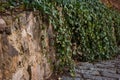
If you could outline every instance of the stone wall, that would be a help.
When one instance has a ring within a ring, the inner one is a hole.
[[[109,5],[110,3],[111,7],[113,7],[119,10],[120,12],[120,0],[101,0],[102,2],[108,5]]]
[[[42,14],[38,13],[39,14],[34,14],[34,12],[23,12],[19,13],[6,15],[0,15],[0,80],[44,80],[48,78],[51,75],[52,71],[52,67],[51,63],[54,62],[55,58],[54,53],[54,48],[52,44],[50,43],[53,43],[53,35],[52,26],[48,23],[47,22]],[[35,13],[37,13],[36,11]],[[50,60],[51,59],[53,60]]]

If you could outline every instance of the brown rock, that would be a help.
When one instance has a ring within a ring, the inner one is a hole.
[[[9,19],[7,15],[6,16],[2,16],[2,18],[0,18],[0,28],[1,32],[0,37],[0,70],[2,70],[0,73],[0,80],[38,80],[44,80],[48,78],[51,74],[52,72],[49,61],[48,63],[48,59],[50,56],[54,57],[53,54],[49,56],[47,54],[49,53],[50,47],[49,42],[52,42],[48,40],[47,30],[48,32],[47,28],[44,30],[40,30],[41,25],[43,25],[41,17],[38,15],[39,16],[34,16],[32,12],[22,12],[22,13],[15,15],[9,16]],[[40,38],[42,34],[46,34],[44,43],[46,44],[44,50],[44,52],[42,47],[43,46]],[[47,55],[43,55],[43,52],[47,53],[45,54]],[[10,33],[11,33],[11,35],[6,35]],[[39,17],[37,20],[36,17]],[[39,22],[40,20],[41,22],[41,23]],[[10,29],[10,32],[9,31]]]
[[[119,10],[120,12],[120,1],[118,0],[100,0],[107,5],[115,8]]]
[[[12,78],[12,80],[21,80],[21,79],[23,75],[23,68],[21,68],[17,70],[14,74]]]
[[[120,1],[118,0],[110,0],[110,2],[113,6],[114,7],[120,10]]]
[[[0,80],[2,80],[2,71],[0,69]]]
[[[32,76],[31,74],[31,80],[43,80],[43,76],[44,78],[43,74],[41,77],[40,75],[45,73],[40,72],[40,65],[34,64],[31,68],[31,72]]]
[[[7,26],[6,25],[5,21],[0,17],[0,32],[3,32]]]
[[[0,33],[6,32],[4,33],[9,34],[11,34],[11,30],[9,26],[8,28],[5,21],[3,21],[5,20],[0,17]]]

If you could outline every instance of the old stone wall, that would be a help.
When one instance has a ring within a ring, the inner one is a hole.
[[[34,14],[34,12],[30,12],[26,11],[28,12],[23,12],[15,14],[5,15],[0,15],[0,80],[44,80],[48,78],[51,75],[52,71],[52,67],[51,63],[54,62],[55,58],[54,53],[54,48],[52,44],[50,43],[53,43],[53,35],[52,26],[48,23],[45,20],[44,16],[39,13],[38,14]]]
[[[110,6],[115,8],[119,10],[120,12],[120,0],[100,0],[107,5],[111,5]]]

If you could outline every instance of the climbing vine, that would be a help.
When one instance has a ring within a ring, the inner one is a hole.
[[[47,16],[48,18],[49,23],[54,27],[55,35],[55,42],[54,44],[56,48],[56,58],[57,60],[55,65],[55,69],[61,71],[63,70],[61,69],[65,69],[69,70],[71,67],[71,70],[74,66],[73,63],[73,57],[76,56],[74,59],[77,58],[80,60],[87,61],[92,61],[97,60],[108,59],[115,55],[116,55],[118,47],[120,44],[120,14],[116,11],[112,9],[110,9],[104,5],[98,0],[18,0],[20,1],[12,0],[8,0],[8,2],[3,4],[1,2],[0,4],[2,4],[2,6],[0,6],[0,11],[5,12],[5,9],[12,9],[12,10],[17,8],[18,9],[30,10],[32,9],[34,11],[38,10],[43,14]]]

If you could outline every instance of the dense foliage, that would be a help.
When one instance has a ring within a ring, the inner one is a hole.
[[[10,1],[6,4],[10,6],[9,7],[4,5],[4,8],[14,9],[15,7],[20,8],[22,7],[23,8],[27,9],[38,10],[48,17],[49,19],[49,23],[51,23],[53,25],[55,33],[55,43],[57,60],[56,69],[58,70],[70,68],[73,68],[73,57],[76,56],[78,57],[74,57],[80,59],[78,60],[90,61],[97,60],[108,59],[115,55],[116,55],[118,47],[120,43],[120,15],[117,11],[113,11],[113,10],[108,8],[102,4],[99,0],[19,0],[18,2],[15,0],[8,0]],[[0,7],[3,11],[4,10],[3,7]]]

